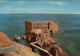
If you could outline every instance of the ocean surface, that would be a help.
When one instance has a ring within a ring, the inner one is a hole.
[[[56,42],[57,40],[58,45],[66,52],[67,52],[69,56],[80,56],[80,14],[0,14],[0,31],[4,32],[5,33],[12,39],[14,38],[14,35],[18,35],[22,36],[25,35],[25,20],[36,21],[52,21],[60,23],[59,24],[59,28],[61,32],[60,31],[57,35],[53,35],[53,38]],[[20,42],[24,44],[26,43],[22,42]],[[45,49],[48,47],[44,47]]]

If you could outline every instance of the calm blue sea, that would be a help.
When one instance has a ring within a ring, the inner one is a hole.
[[[56,40],[59,46],[63,48],[62,49],[68,53],[69,55],[70,56],[80,56],[80,14],[0,14],[0,31],[4,32],[5,33],[12,39],[14,36],[14,35],[18,35],[22,36],[25,35],[25,20],[36,21],[52,21],[60,23],[59,24],[59,29],[62,31],[60,32],[56,35],[53,36],[53,39]]]

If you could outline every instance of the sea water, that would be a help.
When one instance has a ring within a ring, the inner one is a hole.
[[[57,40],[58,45],[66,52],[67,52],[69,56],[80,56],[80,14],[0,14],[0,31],[1,31],[7,34],[10,38],[11,39],[15,38],[14,37],[14,35],[18,35],[21,36],[25,35],[25,20],[36,21],[51,21],[58,22],[59,23],[59,27],[60,31],[57,35],[53,35],[53,38],[56,42]],[[22,41],[21,42],[22,44],[26,44]],[[45,49],[48,47],[44,47]]]

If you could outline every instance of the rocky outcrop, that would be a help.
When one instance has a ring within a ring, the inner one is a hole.
[[[0,33],[0,48],[11,46],[18,45],[18,43],[13,42],[15,41],[10,40],[8,36],[5,34],[1,32]]]
[[[37,42],[40,46],[46,46],[54,44],[56,44],[56,41],[52,40],[51,36],[47,31],[46,33],[41,31],[40,33],[40,29],[36,29],[36,30],[31,32],[30,34],[23,38],[26,39],[29,43],[33,42]]]
[[[57,45],[56,41],[55,41],[52,39],[51,35],[49,34],[49,32],[46,31],[43,31],[41,29],[36,29],[36,30],[34,30],[34,31],[30,32],[30,34],[23,38],[26,39],[28,41],[28,43],[31,43],[32,44],[31,47],[32,49],[34,51],[35,48],[38,48],[41,55],[41,56],[45,56],[45,55],[47,56],[69,56]],[[45,50],[46,52],[44,52],[44,50],[41,48],[42,46],[51,46],[48,51],[47,50]],[[45,54],[48,54],[48,55]],[[46,52],[47,52],[47,53]],[[43,54],[44,53],[44,54]]]
[[[52,45],[51,45],[49,50],[48,50],[51,55],[52,53],[52,56],[68,56],[67,53],[66,53],[56,44]]]
[[[12,46],[19,45],[19,48],[15,48],[7,51],[3,53],[0,53],[0,56],[2,55],[3,56],[41,56],[33,52],[31,48],[28,47],[18,43],[9,39],[9,37],[5,34],[1,32],[0,33],[0,49],[3,48]]]

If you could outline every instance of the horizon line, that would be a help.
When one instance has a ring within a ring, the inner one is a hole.
[[[80,13],[0,13],[1,14],[80,14]]]

